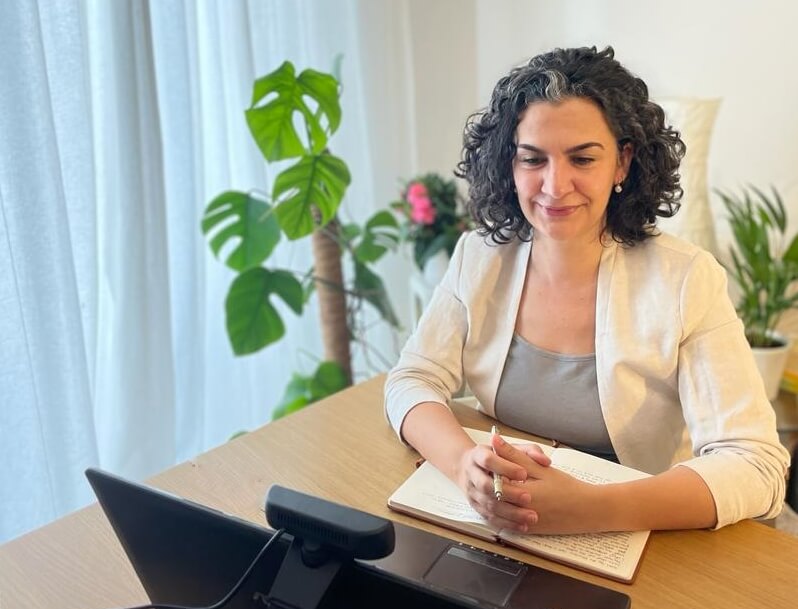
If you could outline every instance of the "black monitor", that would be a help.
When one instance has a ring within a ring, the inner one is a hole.
[[[334,550],[339,566],[318,601],[319,609],[352,608],[466,608],[543,608],[626,609],[631,605],[628,595],[519,562],[504,556],[397,523],[390,523],[394,533],[394,547],[386,557],[356,559]],[[86,474],[101,505],[152,603],[200,607],[211,605],[227,595],[274,533],[269,529],[176,496],[91,468]],[[227,603],[224,609],[258,609],[289,604],[270,604],[279,572],[284,568],[282,590],[307,590],[314,573],[299,566],[283,567],[296,537],[286,533],[265,553],[236,594]],[[369,531],[378,531],[376,545],[384,552],[389,546],[379,517],[370,516]],[[334,512],[351,509],[311,497],[311,503],[332,505]],[[300,512],[308,512],[308,504],[299,502]],[[281,500],[292,502],[291,490]],[[296,603],[306,598],[299,594]]]

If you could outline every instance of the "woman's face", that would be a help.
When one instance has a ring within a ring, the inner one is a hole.
[[[631,159],[631,147],[627,145],[619,154],[616,140],[598,106],[590,100],[582,98],[569,98],[557,103],[540,101],[530,104],[523,113],[516,132],[516,153],[513,163],[513,176],[522,212],[534,229],[535,238],[548,238],[560,241],[590,242],[598,238],[605,224],[606,211],[612,187],[626,177]]]

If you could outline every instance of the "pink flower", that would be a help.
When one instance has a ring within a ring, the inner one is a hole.
[[[417,182],[409,185],[406,198],[411,207],[411,220],[416,223],[427,225],[434,223],[436,215],[434,207],[429,197],[428,192],[424,184]]]
[[[414,199],[421,197],[428,198],[428,192],[426,187],[423,183],[419,182],[414,182],[408,187],[407,194],[407,200],[412,204]]]
[[[411,203],[412,208],[411,213],[411,217],[412,221],[419,224],[430,225],[434,223],[436,216],[436,212],[428,198],[415,199],[415,204]]]

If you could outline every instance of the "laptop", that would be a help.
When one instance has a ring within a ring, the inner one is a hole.
[[[527,564],[494,553],[394,522],[395,548],[388,556],[374,560],[354,560],[344,565],[319,605],[320,609],[394,607],[540,609],[575,608],[627,609],[631,604],[628,595]],[[180,497],[91,468],[85,473],[104,511],[152,603],[197,607],[211,606],[229,593],[273,534],[272,530]],[[293,539],[286,533],[267,550],[235,595],[225,604],[224,609],[262,609],[269,606],[269,593]]]

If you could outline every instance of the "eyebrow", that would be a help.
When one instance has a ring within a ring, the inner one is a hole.
[[[604,146],[598,142],[585,142],[587,143],[580,144],[567,149],[565,153],[570,153],[579,152],[592,147],[597,147],[604,150]],[[527,150],[538,153],[544,153],[545,151],[534,146],[529,144],[517,144],[517,148]]]

